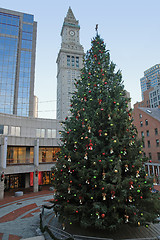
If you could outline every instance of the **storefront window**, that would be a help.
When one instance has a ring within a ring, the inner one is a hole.
[[[56,147],[52,147],[44,148],[40,147],[39,150],[39,162],[42,163],[47,162],[47,163],[51,162],[55,162],[57,159],[57,154],[60,150],[60,148]]]
[[[28,164],[33,163],[34,155],[34,151],[33,147],[14,147],[8,146],[7,151],[7,165],[12,164]]]

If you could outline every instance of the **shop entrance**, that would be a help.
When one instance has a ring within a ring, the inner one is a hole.
[[[5,190],[20,188],[25,188],[25,174],[15,174],[13,175],[6,175],[5,178]]]

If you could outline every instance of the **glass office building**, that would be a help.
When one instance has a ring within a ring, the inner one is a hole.
[[[33,116],[34,92],[34,85],[35,63],[36,37],[37,31],[37,24],[34,20],[34,16],[29,14],[23,13],[18,12],[0,8],[0,113],[14,114],[20,116]]]
[[[142,99],[144,99],[143,92],[151,88],[152,87],[154,87],[160,85],[160,64],[157,64],[152,67],[148,69],[144,72],[144,78],[143,76],[140,80],[141,87]]]

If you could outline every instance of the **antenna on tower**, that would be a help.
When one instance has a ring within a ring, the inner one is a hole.
[[[98,25],[97,23],[95,28],[97,35],[98,33]]]

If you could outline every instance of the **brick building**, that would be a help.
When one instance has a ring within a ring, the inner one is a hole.
[[[133,116],[134,120],[134,124],[136,127],[138,131],[138,136],[141,140],[142,138],[143,146],[144,156],[148,157],[148,162],[144,165],[146,165],[146,170],[148,171],[148,175],[155,175],[157,178],[160,177],[160,126],[160,108],[153,108],[139,107],[139,103],[136,103],[134,106]]]

